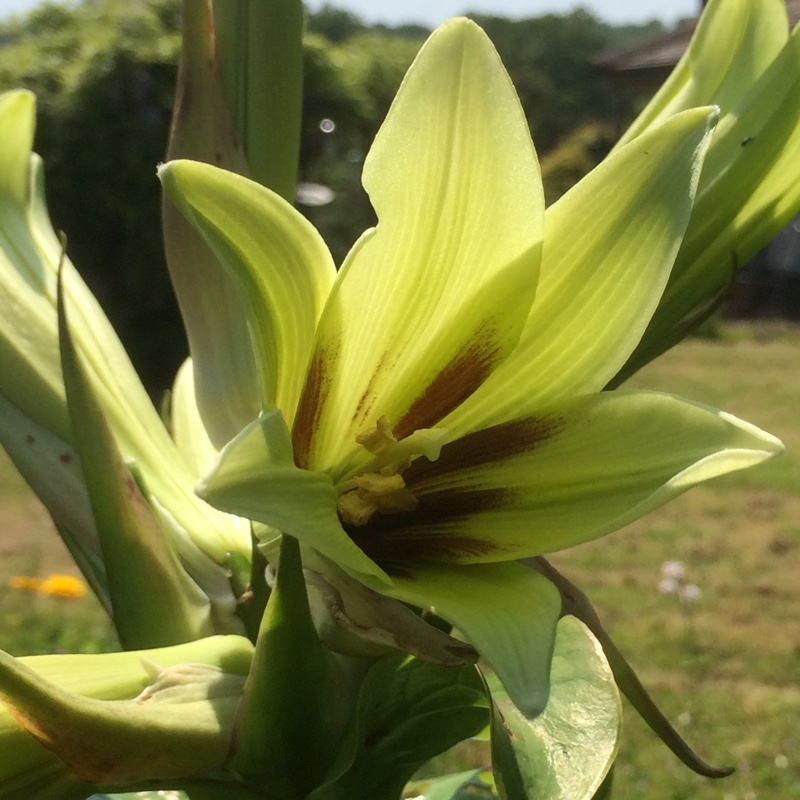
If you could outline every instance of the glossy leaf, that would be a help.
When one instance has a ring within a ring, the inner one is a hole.
[[[565,617],[559,624],[552,667],[550,700],[544,712],[533,720],[526,719],[516,708],[493,675],[487,678],[492,698],[492,745],[495,780],[503,800],[590,800],[601,785],[616,755],[621,727],[622,708],[612,673],[598,643],[582,624],[573,618]]]
[[[372,667],[362,683],[357,706],[339,755],[340,774],[333,773],[331,785],[337,797],[368,797],[372,800],[395,800],[416,769],[429,759],[482,729],[488,721],[486,699],[474,668],[451,669],[425,664],[412,658],[386,657]],[[325,796],[323,787],[311,800],[320,800]]]
[[[544,559],[538,558],[530,560],[529,565],[547,577],[561,592],[564,613],[576,617],[587,627],[600,643],[617,685],[622,693],[653,731],[684,764],[695,772],[707,778],[721,778],[729,776],[734,769],[715,767],[707,763],[696,754],[669,721],[650,696],[634,671],[606,631],[587,596]]]
[[[497,797],[488,785],[479,781],[480,769],[471,770],[451,775],[438,776],[427,780],[417,781],[410,786],[405,791],[420,800],[493,800]]]

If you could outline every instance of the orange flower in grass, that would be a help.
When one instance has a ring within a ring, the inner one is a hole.
[[[62,574],[51,574],[45,579],[23,576],[12,576],[9,582],[12,588],[22,590],[34,591],[42,595],[77,599],[85,596],[87,592],[86,586],[83,581],[74,576]]]

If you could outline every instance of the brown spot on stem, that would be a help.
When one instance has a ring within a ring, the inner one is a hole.
[[[72,462],[72,455],[69,453],[62,453],[59,457],[60,461],[65,464],[68,464]]]
[[[26,443],[30,444],[34,444],[36,440],[34,436],[30,434],[26,434],[25,439]]]
[[[473,336],[452,359],[431,381],[421,395],[414,400],[408,410],[395,426],[394,433],[399,441],[419,429],[431,427],[466,400],[489,376],[499,359],[501,347],[496,328],[492,321],[486,321],[477,327]]]
[[[324,404],[330,389],[330,376],[333,364],[339,348],[333,350],[317,348],[311,361],[292,430],[292,439],[295,463],[298,468],[308,469],[309,465],[314,434],[318,426]]]

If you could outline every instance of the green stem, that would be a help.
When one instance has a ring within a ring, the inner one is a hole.
[[[320,641],[312,621],[305,587],[299,543],[291,537],[283,536],[275,584],[270,595],[260,628],[254,657],[240,706],[228,766],[250,783],[283,800],[302,800],[323,781],[336,753],[347,715],[342,703],[341,678],[331,655]]]
[[[226,94],[235,126],[243,142],[252,177],[280,195],[290,203],[294,202],[299,160],[303,81],[303,6],[300,0],[226,0],[215,5],[214,12],[217,46]]]

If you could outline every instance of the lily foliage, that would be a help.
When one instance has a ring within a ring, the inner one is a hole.
[[[219,63],[204,1],[184,3],[185,44],[168,162],[158,169],[165,193],[164,230],[170,267],[188,330],[191,354],[175,382],[169,433],[147,398],[110,326],[64,254],[46,216],[39,158],[32,154],[34,99],[22,91],[0,97],[0,246],[0,440],[46,506],[90,584],[112,614],[125,654],[0,658],[0,798],[84,798],[95,791],[181,790],[190,798],[397,798],[420,764],[463,739],[490,732],[496,790],[502,798],[590,798],[603,791],[619,743],[621,688],[675,753],[704,775],[728,774],[700,762],[655,708],[581,594],[543,557],[615,531],[699,483],[765,461],[783,450],[778,439],[728,414],[672,395],[609,388],[682,336],[715,302],[731,265],[773,234],[798,206],[797,47],[777,0],[740,0],[726,7],[751,23],[733,51],[721,54],[722,2],[711,0],[685,61],[610,157],[550,208],[545,209],[538,161],[516,93],[488,38],[468,19],[451,20],[433,34],[412,65],[367,158],[362,179],[379,218],[337,269],[319,233],[287,202],[297,91],[272,92],[269,106],[281,121],[275,183],[241,100],[230,93],[232,63]],[[221,49],[230,31],[267,31],[261,51],[299,35],[297,3],[276,3],[266,28],[234,26],[225,11],[214,10]],[[430,797],[447,797],[480,776],[477,771],[428,783]],[[282,54],[289,89],[299,76]],[[746,130],[753,146],[732,146]]]

